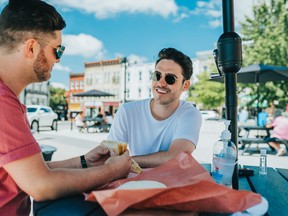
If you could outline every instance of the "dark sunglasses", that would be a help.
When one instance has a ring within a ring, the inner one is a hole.
[[[54,46],[44,40],[38,38],[38,40],[39,40],[45,43],[51,47],[52,47],[55,53],[56,57],[57,60],[61,58],[65,50],[65,46],[60,45],[57,47]]]
[[[169,85],[173,85],[176,81],[178,78],[178,77],[172,74],[166,74],[165,77],[165,82]],[[156,82],[160,80],[162,76],[162,74],[160,72],[156,71],[151,74],[151,79]]]

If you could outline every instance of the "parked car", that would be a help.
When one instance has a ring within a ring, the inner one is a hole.
[[[211,119],[215,119],[219,118],[219,115],[217,114],[218,113],[212,110],[200,110],[201,114],[202,114],[202,118],[206,120]]]
[[[56,130],[57,128],[57,123],[58,115],[53,111],[51,107],[39,105],[27,105],[27,115],[30,125],[31,130],[36,131],[40,130],[39,129],[39,127],[51,127],[52,130]]]

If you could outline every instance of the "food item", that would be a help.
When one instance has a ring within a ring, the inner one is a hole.
[[[117,154],[117,155],[121,155],[125,152],[127,148],[127,144],[123,142],[116,141],[110,140],[104,140],[99,144],[111,150]],[[131,171],[139,174],[143,171],[142,170],[138,163],[132,159],[131,170]]]
[[[162,183],[157,181],[147,180],[141,180],[137,181],[131,181],[127,182],[115,189],[119,190],[123,190],[132,189],[130,190],[137,189],[144,189],[161,188],[167,188],[167,186],[166,185]]]
[[[122,155],[125,151],[127,148],[127,144],[123,142],[116,141],[110,140],[104,140],[99,144],[111,150],[117,154],[118,155]]]
[[[132,161],[131,167],[131,171],[136,173],[140,174],[142,171],[141,167],[139,165],[135,160],[131,159]]]

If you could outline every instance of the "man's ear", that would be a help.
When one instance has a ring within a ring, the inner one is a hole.
[[[33,38],[29,38],[31,39],[26,40],[25,45],[25,55],[29,58],[34,58],[35,56],[39,51],[40,46],[37,40]]]
[[[183,91],[185,91],[189,89],[190,85],[190,80],[185,80],[184,82]]]

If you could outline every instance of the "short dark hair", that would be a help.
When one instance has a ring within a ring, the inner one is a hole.
[[[158,52],[158,58],[156,61],[156,65],[163,59],[173,60],[173,61],[181,66],[183,72],[183,76],[185,80],[189,80],[191,77],[193,73],[193,64],[191,58],[186,55],[180,51],[174,48],[164,48]]]
[[[280,109],[275,109],[274,116],[274,118],[281,116],[282,116],[282,110]]]
[[[61,30],[67,26],[63,18],[57,11],[54,7],[41,0],[9,0],[9,2],[4,8],[1,13],[0,18],[0,46],[5,46],[12,49],[17,46],[17,44],[27,39],[32,36],[36,36],[42,34],[54,36],[56,30]]]

